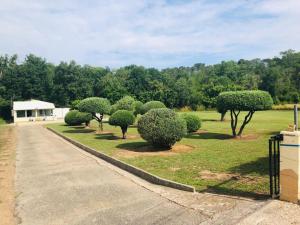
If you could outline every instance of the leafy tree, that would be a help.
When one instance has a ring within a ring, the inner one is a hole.
[[[109,124],[112,125],[116,126],[120,126],[122,131],[123,139],[126,139],[126,135],[128,127],[134,123],[135,119],[135,117],[131,111],[125,110],[118,110],[111,115],[109,119]]]
[[[97,120],[99,124],[100,130],[103,131],[103,124],[102,122],[104,114],[109,114],[111,109],[111,107],[110,103],[107,99],[103,98],[95,97],[92,97],[84,99],[78,104],[78,107],[79,111],[89,113],[91,114],[93,118]],[[99,113],[99,117],[98,115]]]
[[[241,136],[244,128],[250,122],[255,111],[259,111],[271,109],[273,102],[271,97],[269,93],[264,91],[231,91],[229,92],[224,92],[219,95],[217,99],[217,108],[223,111],[230,110],[231,119],[231,123],[232,133],[234,137]],[[241,111],[248,111],[247,115],[246,115],[242,124],[237,134],[236,130],[238,121],[238,117]]]
[[[79,104],[81,100],[77,100],[79,99],[72,101],[70,104],[71,111],[72,110],[78,110],[78,104]]]

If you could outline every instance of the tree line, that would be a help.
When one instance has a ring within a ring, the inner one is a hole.
[[[176,67],[159,70],[155,68],[146,68],[142,66],[130,65],[117,69],[80,65],[74,61],[68,62],[62,62],[57,65],[48,62],[43,58],[31,54],[27,56],[23,62],[19,63],[17,55],[10,56],[6,55],[0,57],[0,105],[15,100],[37,99],[51,102],[60,107],[70,106],[73,101],[95,96],[106,98],[113,104],[125,95],[129,95],[144,103],[153,100],[162,101],[168,108],[179,108],[187,106],[195,110],[199,107],[216,108],[216,98],[220,92],[242,90],[261,90],[268,91],[272,96],[274,103],[293,103],[299,101],[300,79],[300,52],[289,50],[281,53],[279,57],[264,59],[229,61],[223,61],[217,64],[209,65],[198,63],[190,67]]]

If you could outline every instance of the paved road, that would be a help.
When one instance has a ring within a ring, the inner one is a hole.
[[[69,144],[39,125],[17,125],[17,147],[16,180],[17,202],[16,211],[22,225],[62,224],[74,225],[84,224],[88,225],[99,224],[104,225],[123,224],[198,224],[208,218],[199,212],[179,205],[137,184],[113,170]]]

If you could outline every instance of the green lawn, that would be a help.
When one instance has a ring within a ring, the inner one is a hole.
[[[293,111],[272,111],[256,112],[253,118],[244,131],[245,138],[241,139],[232,139],[230,126],[229,115],[226,115],[227,122],[219,122],[220,115],[214,111],[192,112],[198,115],[202,120],[201,132],[188,135],[178,144],[192,146],[193,149],[175,153],[170,152],[164,153],[150,153],[140,152],[147,150],[148,144],[138,136],[137,130],[134,126],[128,129],[129,140],[116,139],[117,136],[121,137],[121,133],[120,128],[110,126],[106,122],[104,126],[105,134],[99,134],[95,133],[96,123],[92,123],[92,129],[86,129],[82,127],[69,127],[63,124],[50,124],[49,126],[69,137],[93,148],[157,175],[171,180],[195,186],[198,191],[206,191],[227,194],[254,197],[260,197],[268,195],[268,139],[271,135],[276,134],[285,129],[293,122]]]
[[[6,124],[5,120],[0,117],[0,125],[2,125]]]

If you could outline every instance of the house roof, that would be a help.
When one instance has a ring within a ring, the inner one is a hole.
[[[13,102],[13,110],[26,110],[43,109],[54,109],[55,107],[53,103],[42,101],[31,99],[32,100],[24,101],[17,101]]]

